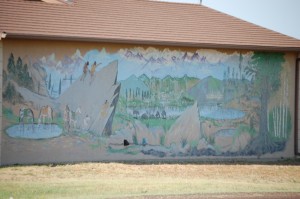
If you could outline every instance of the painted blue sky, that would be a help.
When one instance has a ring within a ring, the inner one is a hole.
[[[162,51],[151,47],[146,49],[142,48],[122,49],[115,53],[111,54],[106,51],[105,48],[98,50],[96,49],[88,51],[85,55],[82,55],[79,49],[70,57],[66,57],[62,60],[57,60],[55,54],[52,54],[46,57],[41,58],[42,66],[46,69],[49,80],[50,73],[54,89],[54,91],[58,91],[59,82],[62,81],[62,93],[71,85],[70,78],[74,81],[81,77],[83,69],[84,63],[89,62],[89,69],[91,69],[91,65],[95,62],[100,65],[95,71],[100,71],[102,67],[106,66],[113,61],[118,60],[118,81],[126,80],[128,78],[132,75],[138,77],[144,74],[151,78],[152,77],[164,78],[169,75],[173,77],[182,77],[186,75],[190,77],[196,77],[200,79],[210,76],[212,76],[221,80],[224,79],[225,72],[227,72],[230,67],[230,77],[241,78],[241,73],[239,73],[239,65],[240,55],[238,51],[230,54],[220,52],[216,50],[200,49],[194,52],[176,51],[172,51],[167,48]],[[245,68],[249,63],[252,52],[243,55],[242,63],[242,68]],[[58,93],[54,92],[53,97]]]

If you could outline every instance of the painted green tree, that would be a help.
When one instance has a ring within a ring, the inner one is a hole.
[[[15,63],[13,54],[11,53],[9,58],[8,61],[7,67],[10,78],[11,78],[21,86],[29,89],[33,89],[33,81],[31,76],[30,76],[27,64],[22,65],[24,64],[21,58],[19,56],[15,65]]]
[[[281,85],[281,81],[280,77],[283,68],[282,65],[285,61],[283,53],[277,53],[259,52],[255,52],[252,57],[252,62],[251,60],[250,65],[245,68],[246,74],[247,76],[252,78],[253,85],[252,90],[256,96],[260,97],[260,105],[259,122],[259,133],[252,143],[250,149],[258,154],[258,155],[276,150],[277,145],[271,139],[268,135],[268,104],[271,96],[279,89]]]
[[[16,65],[16,71],[15,75],[18,81],[19,80],[21,82],[23,78],[22,79],[23,73],[23,63],[21,58],[19,57],[18,57]]]
[[[13,54],[11,52],[9,59],[8,58],[8,62],[7,69],[8,67],[8,72],[14,74],[15,72],[15,63]]]
[[[52,89],[51,88],[51,75],[50,73],[48,84],[48,90]]]
[[[61,80],[60,78],[59,85],[59,95],[61,95]]]

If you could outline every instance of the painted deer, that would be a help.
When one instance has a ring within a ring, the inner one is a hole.
[[[20,127],[22,127],[23,132],[24,130],[24,124],[26,123],[30,123],[32,124],[32,128],[33,128],[34,122],[34,115],[33,111],[29,108],[26,108],[22,107],[19,111],[19,123]]]
[[[43,106],[40,110],[39,117],[39,123],[45,124],[46,122],[52,124],[53,120],[53,110],[49,105],[45,105],[47,106]]]

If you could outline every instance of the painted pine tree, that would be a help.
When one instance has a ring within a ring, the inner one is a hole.
[[[259,155],[265,153],[273,151],[277,147],[269,135],[268,120],[268,104],[271,96],[280,88],[281,84],[281,73],[283,68],[282,65],[284,62],[284,54],[280,53],[255,52],[252,57],[252,62],[251,60],[250,65],[245,68],[246,74],[249,77],[253,79],[252,84],[253,82],[252,90],[253,94],[260,96],[259,133],[255,140],[252,143],[250,150],[255,152]],[[280,122],[280,118],[278,118],[278,122]]]

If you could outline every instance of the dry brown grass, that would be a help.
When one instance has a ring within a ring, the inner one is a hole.
[[[83,164],[47,166],[21,166],[5,167],[0,169],[0,198],[8,198],[11,196],[18,198],[100,198],[161,195],[159,196],[176,195],[195,195],[227,193],[274,193],[278,192],[285,193],[289,192],[300,193],[300,166],[278,165],[223,165],[211,164],[207,165],[187,164],[149,164],[141,165],[114,163],[81,163]]]

